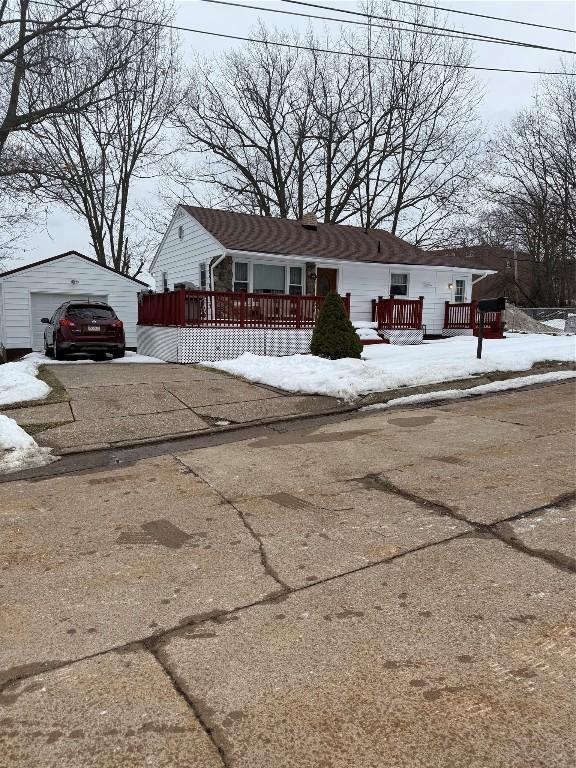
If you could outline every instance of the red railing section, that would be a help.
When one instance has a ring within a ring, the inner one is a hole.
[[[452,303],[445,301],[444,328],[449,329],[472,329],[474,334],[477,336],[480,317],[476,301],[465,303]],[[503,335],[503,320],[501,312],[486,312],[484,315],[484,335],[488,338],[501,338]]]
[[[395,330],[410,329],[422,329],[423,304],[424,298],[422,296],[417,299],[380,298],[372,300],[372,320],[377,323],[379,329]]]
[[[469,303],[452,303],[445,301],[444,328],[449,329],[471,329],[475,327],[477,308],[477,303],[473,301]]]
[[[141,294],[139,300],[138,323],[142,325],[214,327],[266,328],[302,328],[313,327],[324,298],[319,296],[297,296],[293,295],[183,290],[161,293]],[[350,293],[341,298],[349,316],[350,313]]]

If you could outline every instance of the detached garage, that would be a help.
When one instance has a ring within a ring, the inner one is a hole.
[[[141,281],[123,275],[79,253],[72,251],[0,274],[0,357],[3,351],[9,359],[30,351],[42,351],[44,327],[40,321],[42,317],[51,317],[55,309],[65,301],[76,300],[102,301],[111,305],[124,324],[127,348],[135,348],[138,299],[136,294],[150,287]]]

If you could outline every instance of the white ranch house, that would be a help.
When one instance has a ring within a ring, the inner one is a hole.
[[[182,361],[207,360],[219,355],[213,343],[217,335],[221,356],[282,346],[278,341],[248,343],[249,330],[255,339],[255,327],[281,330],[298,328],[302,312],[311,318],[311,310],[295,297],[322,297],[331,289],[348,296],[351,321],[370,322],[375,320],[375,300],[394,296],[399,303],[421,299],[421,335],[441,335],[444,327],[445,303],[470,303],[473,283],[491,273],[463,257],[428,253],[382,230],[318,223],[312,215],[300,221],[268,217],[183,205],[178,205],[150,267],[158,294],[182,289],[187,292],[188,307],[170,320],[161,319],[158,308],[167,306],[156,301],[156,311],[142,312],[140,323],[142,351],[162,355],[162,345],[171,346],[171,358]],[[159,332],[155,334],[150,327],[164,325],[162,344],[158,346]],[[170,333],[167,328],[187,326],[186,334]],[[203,302],[199,292],[211,292],[212,305]],[[227,301],[228,323],[223,320],[223,301]],[[232,349],[224,350],[222,345],[233,337]],[[187,356],[177,355],[175,349],[188,349]],[[295,350],[287,347],[275,353],[284,354]],[[311,331],[301,333],[309,339]],[[245,321],[247,311],[252,320]],[[241,296],[249,296],[248,304]],[[292,321],[297,313],[296,326]],[[188,326],[196,326],[194,333]]]

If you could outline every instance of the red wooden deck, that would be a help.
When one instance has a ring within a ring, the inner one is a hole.
[[[477,302],[473,301],[468,303],[455,303],[445,302],[444,325],[444,329],[472,329],[473,335],[477,336],[480,319],[480,315],[477,306]],[[504,338],[504,326],[501,312],[486,312],[484,315],[484,338]]]
[[[410,299],[384,298],[380,297],[372,302],[372,321],[378,323],[378,330],[403,330],[422,329],[423,304],[424,297],[420,297],[416,300]]]
[[[210,327],[269,328],[279,329],[284,328],[297,329],[314,327],[318,313],[325,297],[317,296],[297,296],[281,294],[237,293],[193,290],[180,290],[161,293],[143,294],[139,298],[138,324],[143,325]],[[346,294],[342,299],[348,315],[350,314],[350,294]]]

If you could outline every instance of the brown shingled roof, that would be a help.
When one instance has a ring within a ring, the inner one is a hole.
[[[360,227],[319,223],[316,229],[312,229],[296,220],[282,219],[186,205],[180,206],[193,217],[227,249],[284,255],[294,255],[335,260],[345,260],[366,263],[384,263],[431,266],[464,266],[473,269],[477,267],[463,256],[455,257],[430,253],[418,248],[383,230],[371,229],[367,233]]]

